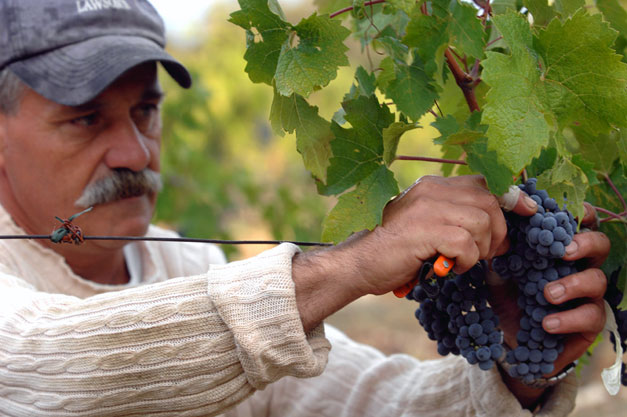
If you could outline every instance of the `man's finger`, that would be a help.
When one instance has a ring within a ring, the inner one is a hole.
[[[552,376],[559,373],[569,364],[583,355],[592,343],[589,339],[595,340],[597,334],[591,335],[589,334],[585,335],[578,333],[574,334],[568,335],[564,343],[564,350],[555,362],[555,371],[547,376]]]
[[[597,230],[599,226],[599,219],[596,211],[590,203],[584,202],[585,215],[582,220],[581,225],[589,228],[593,230]]]
[[[518,187],[514,185],[511,185],[507,193],[497,197],[500,205],[506,211],[512,211],[522,216],[531,216],[537,212],[537,203],[532,199]]]
[[[582,233],[574,234],[573,240],[566,249],[566,253],[563,259],[568,261],[572,261],[584,258],[589,258],[589,267],[599,267],[605,260],[609,254],[611,244],[607,236],[600,232],[586,232]]]
[[[554,334],[581,333],[586,339],[590,338],[589,342],[592,343],[597,334],[603,330],[605,322],[605,308],[603,304],[603,300],[599,299],[592,302],[581,305],[573,309],[549,315],[544,318],[542,323],[545,330],[550,333]]]
[[[580,298],[597,299],[602,298],[605,292],[607,284],[606,277],[600,269],[592,268],[565,277],[553,282],[547,284],[544,289],[544,296],[551,304],[560,304],[567,301]]]

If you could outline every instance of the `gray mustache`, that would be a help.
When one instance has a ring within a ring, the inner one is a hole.
[[[82,194],[75,202],[76,206],[85,208],[118,200],[147,194],[158,193],[162,188],[162,182],[160,173],[147,169],[137,172],[128,169],[121,168],[112,171],[112,175],[98,180],[88,185],[84,190]]]

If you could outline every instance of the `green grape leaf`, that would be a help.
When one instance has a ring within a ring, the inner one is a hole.
[[[390,126],[383,129],[383,159],[386,165],[390,165],[394,162],[399,141],[402,135],[406,132],[420,127],[417,122],[409,124],[404,122],[394,122]]]
[[[537,177],[545,171],[550,169],[556,164],[557,158],[558,153],[556,147],[550,147],[542,150],[542,151],[538,157],[533,159],[531,163],[527,167],[527,173],[529,177]]]
[[[597,177],[597,173],[594,169],[594,164],[586,159],[580,155],[574,155],[572,158],[572,163],[579,167],[583,171],[586,176],[588,180],[588,185],[593,186],[599,184]]]
[[[523,4],[529,11],[533,17],[534,26],[539,27],[543,27],[547,25],[557,14],[554,8],[549,5],[547,0],[523,0]]]
[[[381,165],[359,183],[354,190],[340,196],[337,204],[331,211],[323,223],[322,240],[337,243],[345,239],[353,233],[366,229],[372,230],[381,221],[383,209],[389,200],[399,192],[398,185],[392,172],[385,165]]]
[[[374,95],[369,97],[360,96],[353,100],[342,103],[345,113],[345,120],[350,123],[351,128],[345,128],[332,121],[331,129],[335,137],[331,142],[333,156],[330,161],[330,165],[327,171],[327,186],[319,186],[319,192],[325,195],[339,194],[367,177],[383,163],[383,129],[387,127],[394,122],[394,116],[389,110],[387,106],[378,104],[377,99]]]
[[[579,155],[584,159],[592,163],[594,168],[598,171],[605,173],[611,172],[615,161],[619,155],[616,142],[610,134],[595,134],[583,128],[574,127],[574,129],[579,146]]]
[[[438,101],[439,108],[438,112],[442,111],[442,115],[451,115],[460,120],[464,120],[469,117],[470,112],[467,103],[454,78],[455,77],[447,77]],[[486,83],[482,83],[478,86],[486,86]]]
[[[458,132],[461,128],[461,127],[456,118],[453,115],[449,114],[444,117],[437,118],[434,122],[431,123],[431,126],[435,127],[440,133],[440,137],[434,139],[434,143],[441,145],[445,143],[450,136]]]
[[[374,94],[376,89],[376,76],[372,73],[368,73],[361,65],[356,69],[355,78],[357,82],[357,86],[360,94],[365,96],[369,96]]]
[[[391,57],[385,57],[381,62],[379,66],[381,70],[377,77],[377,85],[382,91],[386,90],[391,81],[395,80],[395,69],[394,62]]]
[[[444,84],[441,75],[444,64],[444,51],[448,47],[450,38],[449,29],[449,14],[447,9],[447,5],[442,2],[434,2],[432,6],[434,12],[430,15],[424,15],[421,11],[419,7],[413,10],[403,41],[405,45],[412,47],[425,64],[425,70],[430,76],[434,76],[439,83]]]
[[[280,132],[285,131],[289,133],[296,132],[297,151],[302,155],[305,167],[317,178],[323,181],[326,179],[326,171],[329,164],[329,160],[332,156],[330,142],[333,137],[330,126],[330,122],[319,116],[317,107],[309,105],[303,97],[296,94],[286,97],[282,96],[275,90],[270,116],[271,123],[275,131]]]
[[[585,6],[585,0],[554,0],[554,5],[555,9],[559,12],[562,17],[565,18],[573,14],[578,10]]]
[[[621,162],[627,168],[627,129],[623,128],[624,129],[619,129],[618,134],[617,145]]]
[[[596,6],[603,14],[605,18],[615,30],[619,31],[623,37],[627,37],[627,11],[621,6],[617,0],[596,0]]]
[[[484,47],[486,43],[486,35],[481,22],[477,17],[477,9],[471,5],[466,3],[461,3],[458,1],[451,1],[449,6],[450,14],[450,33],[453,39],[452,44],[465,54],[479,59],[483,57],[484,53]]]
[[[494,0],[490,3],[493,14],[504,14],[509,10],[513,10],[513,11],[517,10],[517,0]]]
[[[413,120],[417,120],[429,110],[434,105],[434,101],[439,97],[433,79],[426,74],[419,57],[415,57],[414,62],[410,65],[395,61],[395,70],[396,78],[389,83],[385,91],[386,96],[392,99],[399,110]]]
[[[468,154],[467,159],[468,165],[473,172],[481,174],[485,177],[486,181],[491,192],[496,195],[500,195],[505,194],[508,190],[509,186],[513,184],[513,174],[509,169],[499,162],[496,152],[487,149],[487,140],[484,138],[475,141],[469,145],[463,147]]]
[[[403,11],[409,15],[414,7],[416,6],[416,1],[414,0],[387,0],[386,3],[392,6],[397,9],[399,9]]]
[[[545,189],[551,197],[557,201],[559,208],[565,204],[570,212],[576,217],[581,219],[585,213],[583,204],[588,187],[588,181],[584,172],[570,161],[566,159],[560,159],[553,168],[546,171],[539,176],[537,187],[540,189]]]
[[[245,29],[247,34],[247,49],[244,57],[247,63],[245,70],[253,83],[265,83],[271,86],[276,70],[277,64],[282,46],[287,39],[292,26],[282,19],[282,11],[279,16],[271,10],[267,0],[238,0],[242,10],[231,13],[229,21]],[[278,9],[274,7],[274,12]]]
[[[327,15],[321,16],[315,14],[301,21],[294,29],[291,36],[283,43],[277,65],[275,77],[276,81],[276,87],[280,94],[286,96],[296,93],[306,97],[317,88],[325,86],[332,80],[336,78],[338,67],[350,64],[346,55],[347,48],[343,42],[351,32],[342,26],[340,21],[330,19]]]
[[[534,44],[544,63],[542,77],[547,106],[555,114],[560,125],[565,126],[576,120],[583,113],[592,114],[605,122],[619,126],[627,126],[627,64],[621,62],[621,57],[611,48],[617,34],[607,23],[602,21],[600,14],[588,15],[583,9],[562,24],[559,20],[553,20],[545,29],[540,31]]]
[[[484,137],[487,129],[487,126],[480,124],[481,118],[481,112],[472,112],[462,128],[457,125],[457,132],[452,132],[451,130],[445,131],[447,137],[443,142],[441,137],[436,140],[435,144],[452,145],[468,145]],[[453,129],[455,125],[448,119],[442,127],[445,129]]]
[[[409,49],[407,45],[403,44],[394,31],[390,27],[386,27],[376,39],[376,42],[380,44],[388,55],[397,61],[406,62],[408,57]],[[386,35],[386,32],[391,32],[391,35]]]
[[[540,76],[536,58],[531,54],[532,36],[528,23],[519,14],[511,13],[494,16],[493,21],[504,38],[511,51],[511,56],[494,52],[487,52],[487,59],[483,61],[484,70],[482,77],[491,87],[487,95],[483,113],[482,123],[489,126],[487,133],[489,150],[495,150],[500,161],[513,172],[520,172],[533,158],[538,156],[542,148],[548,144],[550,128],[545,117],[545,110],[541,98],[537,92]]]

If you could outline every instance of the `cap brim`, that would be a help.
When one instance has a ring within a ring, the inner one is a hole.
[[[191,77],[186,68],[154,42],[145,38],[124,36],[102,36],[74,44],[10,64],[8,68],[30,87],[38,93],[48,99],[64,105],[75,106],[83,104],[95,98],[123,73],[140,64],[152,61],[160,61],[166,70],[183,88],[191,87]]]

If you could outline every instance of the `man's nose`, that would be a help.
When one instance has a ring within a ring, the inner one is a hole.
[[[119,168],[126,168],[138,172],[145,168],[150,164],[152,156],[149,148],[151,139],[143,135],[131,120],[123,122],[118,122],[110,131],[107,139],[109,146],[105,159],[106,164],[110,169]]]

